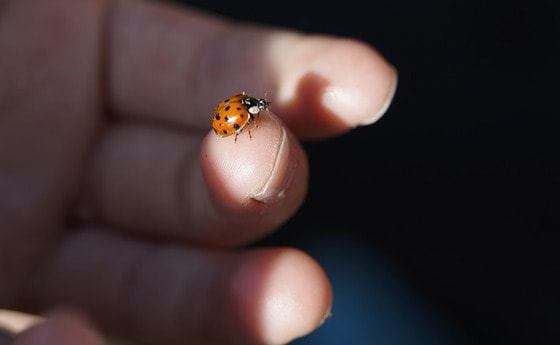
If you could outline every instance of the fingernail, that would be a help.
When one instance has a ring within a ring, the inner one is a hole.
[[[333,314],[332,313],[332,307],[329,307],[325,313],[319,324],[319,326],[322,326],[327,320],[331,318]]]
[[[276,152],[269,175],[260,189],[251,196],[251,199],[262,202],[268,202],[274,199],[284,197],[284,192],[289,184],[294,170],[294,163],[292,157],[291,157],[289,144],[285,128],[281,126],[281,134],[276,144]]]
[[[383,116],[388,109],[391,104],[397,89],[398,81],[398,74],[397,70],[393,68],[394,74],[393,73],[392,83],[388,90],[386,97],[384,102],[378,111],[372,116],[366,119],[359,124],[361,125],[369,125],[373,123],[378,120],[382,116]]]
[[[341,120],[345,122],[351,127],[367,125],[371,124],[378,120],[388,109],[395,94],[398,80],[396,69],[386,66],[383,70],[382,76],[371,72],[370,77],[362,76],[364,86],[358,89],[356,82],[352,80],[331,85],[324,90],[322,100],[323,105],[339,116]]]

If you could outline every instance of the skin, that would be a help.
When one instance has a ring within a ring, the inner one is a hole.
[[[149,343],[244,344],[282,344],[313,331],[329,312],[332,301],[331,287],[322,268],[310,256],[294,248],[238,249],[276,230],[295,213],[305,198],[308,174],[307,160],[299,140],[327,138],[377,120],[387,108],[396,85],[396,72],[374,49],[354,40],[320,36],[308,36],[285,30],[238,24],[190,9],[137,1],[0,0],[0,235],[0,308],[39,313],[62,305],[80,311],[89,321],[71,312],[60,312],[16,337],[17,345],[54,344],[101,344],[95,329]],[[211,115],[219,101],[242,91],[271,100],[271,112],[262,114],[251,141],[244,131],[233,144],[233,137],[220,138],[211,131]]]

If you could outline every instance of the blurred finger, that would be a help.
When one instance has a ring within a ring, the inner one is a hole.
[[[101,102],[99,79],[100,36],[105,10],[101,1],[52,0],[48,1],[19,0],[0,3],[0,217],[2,224],[0,241],[0,305],[9,306],[19,293],[19,286],[55,233],[60,230],[59,221],[67,213],[67,206],[78,192],[85,155],[89,152],[91,142],[98,127],[96,112]]]
[[[117,3],[111,11],[109,53],[109,94],[114,113],[121,117],[150,119],[184,125],[203,131],[209,128],[209,119],[216,104],[223,99],[244,91],[258,97],[266,96],[272,103],[272,108],[297,135],[309,138],[323,137],[340,133],[356,126],[371,123],[378,119],[388,107],[396,88],[396,71],[374,49],[358,41],[321,36],[308,36],[289,31],[235,24],[191,10],[180,11],[160,4],[126,1]]]
[[[59,252],[39,270],[25,295],[30,298],[27,303],[35,308],[47,308],[55,304],[69,305],[83,310],[107,331],[113,334],[134,334],[143,342],[168,344],[179,343],[230,344],[281,344],[310,332],[320,324],[330,308],[331,290],[324,272],[314,260],[300,251],[284,248],[251,250],[244,252],[209,252],[191,248],[132,241],[103,231],[79,230],[61,244]]]

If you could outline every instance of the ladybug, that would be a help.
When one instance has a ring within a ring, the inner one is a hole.
[[[234,142],[236,142],[238,134],[246,127],[248,128],[249,137],[252,141],[252,136],[250,126],[254,124],[256,127],[259,114],[263,110],[267,111],[270,103],[264,99],[258,99],[243,93],[239,94],[226,99],[219,104],[216,109],[213,116],[212,125],[214,132],[221,137],[227,137],[235,134]]]

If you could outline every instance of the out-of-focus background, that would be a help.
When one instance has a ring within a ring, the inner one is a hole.
[[[328,141],[305,143],[311,164],[310,194],[303,208],[280,232],[261,242],[266,245],[295,245],[313,254],[325,268],[333,282],[335,301],[332,318],[317,332],[293,344],[402,344],[560,344],[560,154],[560,12],[555,0],[469,1],[351,0],[336,2],[299,0],[267,1],[218,1],[186,0],[185,3],[236,19],[282,26],[304,31],[354,37],[372,44],[398,68],[400,79],[396,97],[385,117],[375,124]]]

